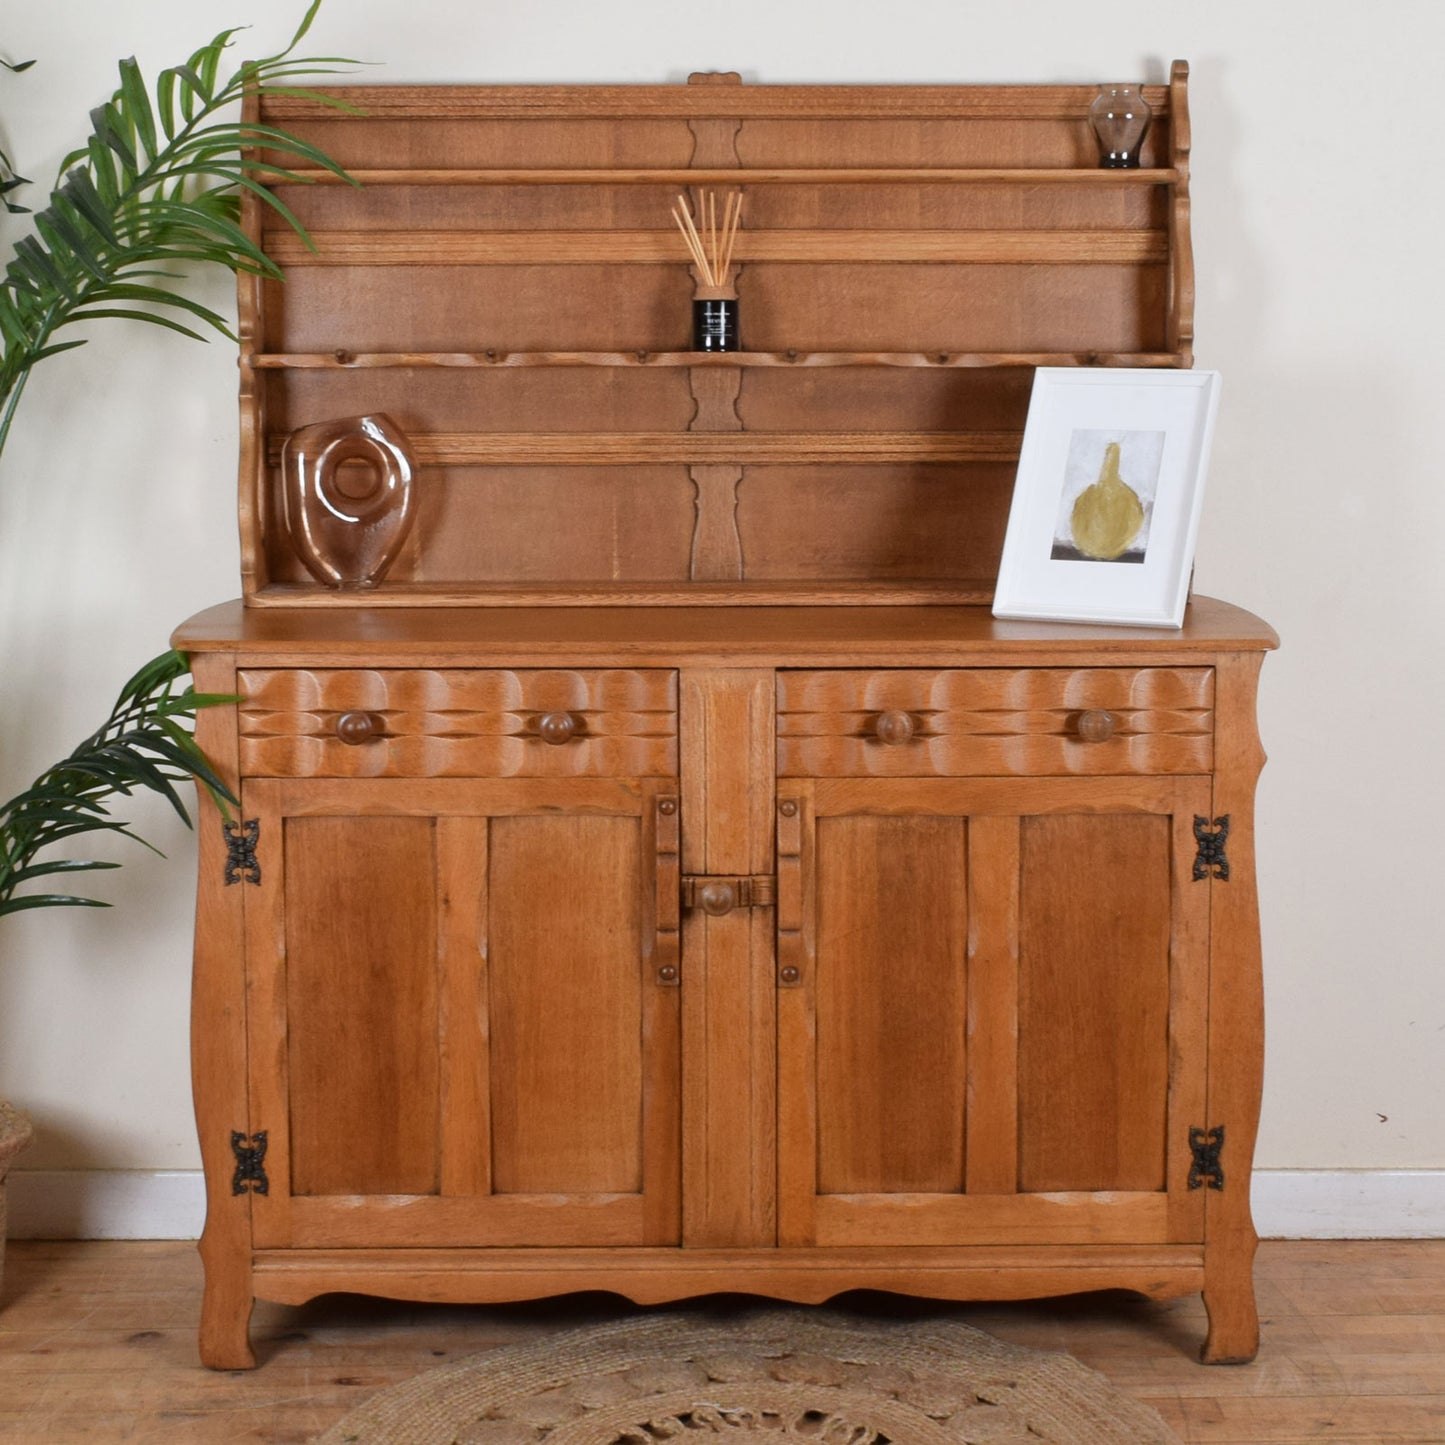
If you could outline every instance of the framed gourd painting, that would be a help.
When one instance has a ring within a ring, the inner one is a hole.
[[[993,609],[998,617],[1180,627],[1186,605],[1220,385],[1218,372],[1143,369],[1039,368],[1033,385]]]

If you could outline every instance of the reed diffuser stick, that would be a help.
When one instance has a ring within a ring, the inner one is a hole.
[[[725,237],[721,268],[721,274],[725,277],[730,267],[735,237],[741,210],[741,192],[733,192],[729,195],[724,227]],[[727,212],[730,212],[731,218],[730,224],[728,223]]]
[[[697,267],[707,285],[713,285],[711,271],[690,212],[686,209],[684,197],[679,196],[679,206],[673,209],[673,215]]]
[[[708,212],[708,222],[711,244],[711,257],[713,264],[713,284],[720,284],[720,275],[717,265],[719,257],[716,218],[716,197],[714,192],[708,192],[706,196]]]
[[[715,192],[704,192],[700,196],[695,215],[686,195],[679,194],[672,214],[704,286],[715,290],[726,289],[741,210],[741,191],[732,191],[726,196],[720,223]]]

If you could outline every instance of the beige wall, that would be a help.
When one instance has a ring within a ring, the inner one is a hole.
[[[1445,40],[1445,8],[1430,0],[1363,6],[1352,0],[1121,0],[1099,7],[1068,0],[738,0],[718,10],[666,0],[410,0],[330,0],[308,46],[381,61],[375,81],[677,81],[693,68],[736,68],[761,81],[1073,81],[1162,76],[1174,55],[1192,61],[1199,361],[1225,373],[1222,411],[1197,565],[1197,588],[1255,609],[1279,627],[1285,648],[1266,665],[1262,723],[1271,758],[1260,795],[1260,845],[1270,1031],[1260,1165],[1288,1169],[1445,1167],[1445,983],[1437,898],[1445,888],[1441,718],[1445,716],[1445,475],[1440,452],[1442,201],[1433,66]],[[100,720],[118,686],[186,614],[238,591],[234,514],[235,380],[233,350],[110,323],[91,347],[41,368],[0,471],[0,791],[7,796]],[[168,1169],[194,1166],[186,1029],[192,852],[187,835],[147,802],[132,810],[171,856],[164,864],[132,849],[124,871],[101,882],[121,905],[110,911],[33,914],[0,925],[0,1092],[25,1104],[41,1128],[31,1167]],[[290,34],[301,0],[51,0],[8,10],[3,43],[38,68],[0,81],[4,141],[28,175],[47,178],[113,80],[115,59],[134,51],[151,74],[229,22],[252,21],[242,49],[253,54]],[[229,305],[229,284],[213,276],[202,289],[213,304]]]

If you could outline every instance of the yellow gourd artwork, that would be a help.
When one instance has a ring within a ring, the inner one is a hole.
[[[1107,444],[1099,479],[1084,490],[1075,501],[1071,515],[1072,540],[1080,553],[1093,560],[1113,561],[1125,553],[1138,535],[1144,523],[1145,509],[1137,493],[1124,481],[1119,472],[1120,445],[1117,441]]]

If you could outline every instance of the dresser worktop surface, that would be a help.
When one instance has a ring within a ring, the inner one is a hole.
[[[995,619],[985,607],[588,607],[328,608],[322,609],[246,608],[238,599],[207,609],[179,626],[172,642],[187,653],[222,652],[271,660],[353,657],[371,662],[393,658],[410,663],[549,660],[606,653],[643,664],[687,661],[741,664],[764,658],[777,665],[825,660],[882,665],[983,662],[1001,666],[1047,654],[1072,653],[1075,660],[1144,662],[1149,659],[1273,649],[1279,638],[1266,623],[1236,605],[1196,596],[1180,629]]]

